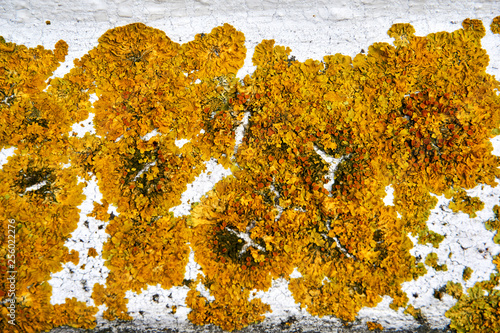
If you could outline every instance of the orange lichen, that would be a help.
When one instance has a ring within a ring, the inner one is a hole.
[[[216,28],[209,34],[197,36],[193,42],[182,45],[173,42],[161,31],[137,23],[109,30],[99,40],[99,45],[77,62],[75,68],[64,78],[70,81],[80,81],[90,93],[95,92],[99,98],[92,107],[95,115],[96,134],[73,139],[72,156],[82,177],[87,178],[89,172],[96,176],[104,198],[104,206],[96,205],[91,215],[109,223],[106,230],[112,237],[104,244],[103,256],[110,271],[107,281],[106,294],[123,296],[122,290],[140,291],[148,285],[159,284],[165,288],[181,285],[188,256],[190,232],[183,219],[174,218],[168,210],[181,203],[180,198],[189,183],[205,169],[204,162],[215,157],[222,165],[229,166],[234,150],[234,133],[242,110],[241,103],[234,102],[237,84],[236,71],[242,66],[245,55],[244,36],[229,25]],[[125,300],[101,296],[100,302],[108,305],[106,317],[127,319]],[[119,216],[113,219],[107,213],[108,204],[116,205]],[[181,147],[176,142],[182,139],[189,141]]]
[[[462,26],[465,31],[469,32],[475,36],[475,38],[481,39],[482,38],[486,35],[486,30],[481,20],[473,19],[466,19],[462,22]]]
[[[500,34],[500,16],[498,16],[493,19],[491,24],[490,26],[490,30],[495,34]]]
[[[493,207],[494,215],[495,213],[495,218],[488,221],[485,224],[486,229],[492,231],[496,231],[493,241],[498,244],[500,244],[500,206],[496,205]]]
[[[389,29],[388,34],[391,37],[395,39],[394,45],[398,46],[406,46],[409,44],[409,40],[413,37],[415,33],[415,29],[412,25],[403,23],[398,23],[400,24],[395,24]]]
[[[449,191],[448,195],[451,194],[453,195],[453,200],[450,202],[449,207],[451,209],[455,212],[462,211],[468,214],[472,218],[476,217],[476,211],[481,211],[484,207],[484,203],[480,199],[476,197],[472,197],[468,196],[464,190],[460,189],[457,191]]]
[[[243,33],[226,23],[222,26],[214,28],[209,34],[200,33],[196,35],[194,40],[183,45],[182,50],[183,67],[188,72],[196,79],[206,80],[207,79],[211,80],[217,77],[230,76],[234,76],[243,65],[246,54],[246,48],[244,45],[245,38]]]
[[[70,325],[74,327],[91,328],[95,325],[94,318],[97,308],[72,300],[60,305],[52,305],[50,300],[52,289],[48,283],[52,274],[61,270],[63,261],[78,264],[79,254],[73,249],[70,253],[64,244],[76,228],[79,217],[79,206],[84,198],[82,191],[84,185],[78,183],[75,173],[63,165],[69,162],[68,135],[72,122],[82,116],[76,108],[67,108],[64,98],[56,93],[52,87],[47,85],[47,80],[67,54],[67,44],[61,40],[57,43],[53,52],[42,47],[31,48],[6,42],[0,37],[0,148],[15,147],[15,153],[0,170],[0,184],[2,196],[0,203],[0,215],[2,226],[0,257],[5,258],[2,273],[9,262],[9,271],[15,271],[15,296],[2,292],[2,319],[0,323],[0,330],[12,332],[33,332],[47,330],[59,325]],[[8,323],[7,301],[13,301],[16,309],[15,326]],[[13,234],[6,230],[15,231],[15,247],[6,247]],[[5,278],[0,283],[0,290],[6,291],[8,282]],[[14,222],[8,225],[10,219]]]
[[[383,330],[383,326],[379,323],[376,323],[374,322],[369,321],[366,323],[369,330],[377,330],[381,331]]]
[[[438,247],[443,236],[429,230],[426,223],[438,195],[454,196],[449,208],[473,215],[484,206],[478,199],[467,196],[465,191],[481,183],[495,186],[500,173],[499,158],[493,155],[490,138],[500,133],[500,84],[485,71],[489,59],[480,42],[486,31],[480,20],[465,20],[459,30],[418,36],[410,24],[394,24],[388,32],[395,43],[376,43],[353,58],[337,54],[319,60],[296,61],[290,49],[265,39],[256,47],[252,59],[257,70],[240,81],[236,76],[245,58],[244,35],[226,23],[182,46],[172,41],[162,31],[137,23],[109,30],[99,40],[99,44],[79,60],[68,75],[45,82],[67,52],[67,44],[59,41],[53,53],[42,48],[30,49],[0,40],[0,147],[16,146],[16,153],[0,171],[0,218],[17,220],[19,251],[19,306],[28,310],[18,318],[20,330],[46,330],[58,325],[91,328],[95,309],[70,299],[61,306],[50,306],[50,289],[45,281],[67,261],[78,264],[78,252],[68,252],[63,243],[76,227],[83,184],[78,184],[76,176],[88,180],[95,176],[104,199],[88,215],[108,223],[106,231],[110,236],[101,253],[110,272],[105,285],[95,284],[92,295],[96,305],[106,304],[105,319],[128,319],[126,290],[140,292],[152,284],[168,288],[182,285],[190,246],[204,274],[191,283],[185,304],[192,309],[188,316],[194,324],[214,324],[228,331],[262,321],[270,306],[249,295],[252,290],[268,290],[274,278],[287,278],[294,300],[314,316],[332,315],[351,322],[363,306],[374,306],[386,295],[392,297],[394,309],[405,306],[408,300],[400,285],[427,272],[409,252],[412,246],[408,233],[418,237],[418,241]],[[232,170],[233,175],[220,181],[192,210],[189,217],[174,217],[169,210],[181,203],[181,195],[211,158]],[[455,327],[467,327],[460,320],[460,311],[495,301],[498,275],[478,286],[492,292],[490,297],[460,295],[458,288],[449,290],[461,300],[449,313]],[[72,124],[83,120],[93,112],[96,134],[68,137]],[[242,143],[235,150],[235,130],[247,113],[248,121]],[[384,205],[385,188],[391,184],[394,190],[394,206]],[[432,252],[425,263],[437,270],[445,270]],[[332,180],[326,157],[340,160]],[[201,282],[215,300],[204,298],[197,289]],[[487,223],[487,227],[498,230],[498,218]],[[369,329],[382,329],[381,324],[367,322]],[[95,92],[98,99],[91,105],[88,97]],[[418,310],[407,306],[407,312],[418,316]],[[117,215],[108,213],[110,204],[116,207]],[[295,268],[303,277],[289,277]],[[92,248],[86,253],[93,258],[98,252]],[[36,316],[38,321],[30,322],[27,316]],[[7,255],[3,245],[0,255]]]
[[[94,248],[89,248],[88,250],[88,254],[86,254],[90,257],[96,257],[98,254],[96,249]]]
[[[204,324],[213,323],[227,330],[239,329],[254,322],[261,321],[265,312],[271,308],[258,299],[248,300],[252,289],[266,290],[271,286],[272,278],[276,278],[284,274],[290,274],[293,269],[288,255],[282,254],[278,256],[271,240],[254,236],[257,229],[267,229],[272,225],[277,212],[272,209],[272,204],[264,191],[252,190],[252,183],[243,182],[237,178],[229,177],[218,183],[213,191],[198,205],[194,208],[188,224],[193,226],[192,246],[195,253],[195,260],[201,265],[205,276],[198,281],[207,285],[215,298],[215,302],[209,302],[198,294],[194,289],[188,294],[187,303],[193,310],[189,315],[189,319],[196,324]],[[231,317],[234,310],[241,314],[241,318]]]
[[[465,267],[467,268],[464,268],[462,276],[463,280],[465,281],[469,280],[473,272],[473,270],[469,267]]]

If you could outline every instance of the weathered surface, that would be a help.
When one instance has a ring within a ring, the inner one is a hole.
[[[228,4],[224,1],[149,1],[142,3],[135,1],[90,1],[86,2],[70,1],[23,1],[7,0],[0,10],[0,33],[6,40],[29,46],[43,45],[50,48],[61,38],[69,43],[68,59],[55,73],[59,76],[71,69],[73,59],[81,56],[96,45],[98,37],[110,28],[133,22],[140,22],[164,30],[171,39],[183,43],[191,40],[196,33],[208,32],[214,27],[228,22],[244,33],[248,50],[246,62],[239,76],[252,72],[251,59],[254,47],[264,39],[275,39],[277,44],[289,46],[299,61],[309,58],[320,59],[327,54],[341,53],[353,56],[374,42],[391,41],[386,32],[394,22],[409,22],[416,28],[418,36],[431,32],[457,29],[466,17],[481,19],[487,28],[493,17],[499,15],[496,1],[461,1],[450,3],[446,1],[369,1],[345,1],[332,3],[328,1],[236,1]],[[454,231],[444,230],[454,236],[448,237],[442,247],[454,253],[452,261],[458,263],[456,271],[450,268],[449,275],[425,276],[408,288],[408,293],[419,293],[420,297],[411,300],[427,310],[430,323],[422,325],[403,315],[390,310],[386,304],[379,310],[362,314],[364,321],[377,319],[387,327],[400,327],[412,332],[432,332],[431,327],[445,327],[449,321],[441,314],[454,303],[451,299],[436,300],[431,296],[434,290],[459,273],[462,264],[472,266],[484,255],[491,256],[495,249],[485,250],[486,244],[481,242],[481,226],[468,221],[467,230],[458,229],[451,216],[445,217],[437,210],[435,219],[429,222],[439,228],[444,228],[439,222],[447,219]],[[142,331],[191,332],[220,332],[216,327],[195,327],[183,322],[184,313],[162,325],[165,313],[149,300],[155,292],[147,291],[148,297],[130,296],[129,308],[136,321],[129,323],[100,324],[94,332],[138,332]],[[290,319],[284,309],[298,310],[290,295],[276,294],[268,297],[276,315],[267,322],[244,329],[242,332],[327,332],[367,331],[361,322],[351,328],[343,328],[337,320],[315,319]],[[107,272],[96,257],[95,269],[90,272],[69,273],[69,268],[52,280],[55,302],[63,302],[66,296],[89,301],[89,293],[84,291],[83,281],[105,280]],[[488,32],[482,43],[490,57],[489,73],[499,75],[500,45],[497,37]],[[96,228],[95,234],[87,234],[79,228],[70,242],[77,248],[80,239],[86,240],[79,251],[102,244],[106,237],[103,230]],[[476,274],[466,285],[471,286],[476,281],[488,278],[490,267],[475,268]],[[80,332],[67,328],[58,328],[52,332]],[[415,255],[429,253],[427,249],[415,248]],[[485,192],[481,195],[498,197],[498,192]],[[100,193],[88,192],[87,197],[99,198]],[[481,220],[487,219],[489,214],[483,214]],[[167,301],[161,307],[174,304]],[[139,320],[145,316],[144,323]]]

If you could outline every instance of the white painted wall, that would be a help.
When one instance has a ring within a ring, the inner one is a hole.
[[[81,56],[97,44],[97,39],[110,28],[134,22],[141,22],[164,31],[174,41],[183,43],[192,39],[196,33],[206,32],[223,23],[230,23],[246,35],[247,61],[238,76],[253,72],[251,61],[254,47],[263,39],[275,39],[277,44],[289,46],[297,59],[302,61],[308,58],[320,59],[327,54],[341,53],[353,56],[374,42],[392,42],[386,33],[393,23],[405,22],[413,25],[418,35],[444,30],[451,31],[460,28],[464,18],[482,19],[488,31],[482,42],[490,57],[489,73],[500,76],[500,36],[491,34],[488,27],[493,17],[500,15],[500,7],[497,1],[427,1],[343,0],[339,1],[317,0],[239,0],[235,1],[213,0],[152,0],[146,1],[130,0],[118,1],[88,0],[84,1],[68,0],[51,1],[47,0],[1,0],[0,5],[0,33],[6,40],[32,47],[40,44],[51,49],[60,38],[70,44],[67,60],[55,73],[59,77],[71,68],[73,59]],[[434,288],[439,288],[449,280],[461,282],[462,270],[466,265],[474,269],[473,277],[463,285],[470,288],[476,281],[487,279],[492,271],[491,256],[500,253],[500,247],[492,242],[493,234],[485,230],[482,222],[492,217],[492,206],[499,203],[500,188],[478,187],[470,192],[485,201],[485,207],[474,220],[464,214],[453,214],[447,207],[448,200],[441,198],[429,221],[429,228],[447,236],[436,253],[448,266],[448,272],[435,272],[430,267],[428,275],[403,285],[413,305],[420,307],[433,327],[443,327],[449,323],[443,314],[455,301],[446,295],[441,302],[432,296]],[[62,303],[66,297],[75,297],[93,304],[90,298],[91,291],[85,291],[81,281],[85,280],[90,288],[96,282],[105,283],[107,272],[100,258],[87,258],[87,248],[94,247],[100,252],[107,235],[97,227],[103,223],[84,216],[92,209],[93,200],[99,201],[101,196],[95,184],[89,183],[86,189],[87,200],[81,207],[81,218],[79,226],[66,246],[80,251],[80,265],[86,264],[84,271],[69,263],[62,272],[55,274],[50,282],[54,289],[53,303]],[[183,327],[189,310],[182,305],[188,288],[175,288],[167,291],[153,286],[139,295],[128,292],[130,312],[138,322],[157,327]],[[278,280],[269,292],[257,294],[271,305],[273,312],[268,316],[270,322],[279,321],[292,315],[309,317],[294,303],[285,281]],[[361,310],[359,321],[376,320],[386,327],[412,328],[418,325],[412,318],[389,309],[390,298],[386,298],[377,308]],[[183,201],[199,199],[226,171],[214,163],[207,168],[214,173],[201,175],[183,196]],[[432,251],[431,247],[418,245],[411,252],[424,257]],[[191,261],[186,274],[187,278],[196,276],[197,266]],[[334,318],[324,318],[318,322],[339,324]],[[4,162],[9,150],[1,150],[0,164]],[[179,306],[175,316],[167,310],[174,305]],[[495,153],[500,154],[499,140],[495,140]],[[301,326],[305,327],[314,320],[303,319]],[[90,119],[85,124],[83,131],[91,129]],[[156,293],[160,296],[158,303],[151,299]],[[177,210],[177,214],[188,213],[183,207]],[[385,201],[389,205],[392,199],[389,195]],[[82,224],[89,220],[89,229]]]

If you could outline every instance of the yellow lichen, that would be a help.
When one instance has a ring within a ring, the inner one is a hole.
[[[469,280],[473,272],[473,270],[469,267],[465,267],[467,268],[464,268],[462,276],[464,281],[465,281]]]
[[[495,218],[488,221],[485,224],[486,229],[492,231],[496,231],[493,241],[498,244],[500,244],[500,206],[496,205],[493,207],[494,215],[495,213]]]
[[[0,172],[0,216],[4,222],[14,218],[19,242],[19,306],[26,310],[19,315],[19,331],[47,330],[59,325],[90,328],[96,310],[72,299],[57,307],[49,304],[51,289],[45,281],[67,261],[78,263],[79,254],[63,247],[79,218],[77,206],[83,201],[83,183],[78,183],[77,176],[87,181],[95,176],[103,198],[88,215],[107,223],[108,238],[101,253],[110,272],[105,285],[95,284],[92,295],[96,305],[106,304],[104,319],[128,319],[126,290],[140,292],[150,284],[168,288],[182,285],[190,247],[204,274],[190,283],[186,301],[191,322],[199,325],[214,324],[226,330],[239,329],[262,320],[271,307],[249,293],[253,290],[267,291],[275,278],[286,278],[295,301],[313,315],[331,315],[352,322],[362,307],[378,305],[384,295],[392,297],[391,309],[406,306],[408,299],[400,284],[425,274],[426,270],[409,252],[413,245],[407,234],[417,235],[419,243],[438,247],[444,236],[429,230],[426,223],[439,195],[454,196],[449,208],[472,216],[485,205],[478,199],[467,196],[466,191],[481,183],[495,186],[500,173],[498,157],[492,155],[491,137],[500,134],[500,84],[485,71],[489,59],[480,42],[486,31],[480,20],[466,19],[459,30],[418,36],[410,24],[394,24],[388,32],[395,43],[376,43],[353,58],[339,54],[297,62],[289,48],[266,39],[257,45],[252,60],[257,70],[240,81],[236,76],[246,56],[243,34],[227,23],[182,45],[173,42],[162,31],[137,23],[108,30],[99,40],[99,44],[75,62],[75,66],[65,77],[47,80],[67,52],[67,44],[58,41],[54,51],[27,48],[0,40],[0,147],[14,146],[17,150]],[[457,286],[449,283],[446,290],[460,300],[448,313],[453,327],[464,331],[479,327],[479,316],[464,320],[463,311],[482,309],[487,329],[495,329],[498,273],[463,295]],[[179,204],[188,184],[205,170],[205,163],[213,158],[233,173],[220,181],[185,217],[175,217],[169,210]],[[96,133],[69,137],[72,125],[87,118],[93,112]],[[248,121],[242,143],[235,150],[235,131],[246,113]],[[331,187],[327,186],[331,176],[325,156],[340,159]],[[446,270],[446,265],[438,265],[436,253],[429,254],[424,262],[436,270]],[[391,184],[394,190],[394,206],[384,205],[385,188]],[[201,283],[215,300],[204,298],[197,289]],[[489,229],[499,230],[497,218],[486,223]],[[383,329],[379,323],[367,322],[369,329]],[[420,313],[410,305],[405,310],[417,317]],[[88,97],[95,92],[98,99],[91,105]],[[303,277],[290,278],[295,268]],[[108,213],[110,205],[115,206],[117,215]],[[86,255],[97,256],[93,247]],[[0,256],[8,255],[3,245]]]
[[[407,314],[411,315],[415,320],[420,321],[423,319],[421,310],[420,309],[416,309],[413,305],[409,305],[405,310],[404,313]]]
[[[383,326],[379,323],[375,323],[375,322],[368,321],[367,324],[367,326],[370,331],[375,330],[383,331],[381,330],[383,330]]]
[[[88,254],[86,254],[90,257],[96,257],[98,254],[95,248],[89,248],[88,250]]]
[[[451,192],[455,192],[453,195],[453,200],[450,202],[449,207],[451,209],[455,212],[461,211],[468,214],[472,218],[476,217],[476,211],[481,211],[484,207],[484,203],[480,199],[476,197],[472,197],[468,196],[466,192],[462,188],[457,191],[449,191]]]
[[[450,327],[460,333],[471,332],[496,332],[500,331],[500,292],[497,290],[490,290],[487,292],[477,285],[468,289],[468,294],[462,294],[459,299],[456,305],[446,312],[446,316],[452,320]]]
[[[490,30],[495,34],[500,34],[500,16],[498,16],[493,19],[491,24],[490,26]]]
[[[435,253],[432,252],[427,255],[425,260],[425,264],[433,268],[437,271],[447,271],[447,266],[446,264],[440,265],[438,263],[438,257],[436,253]]]
[[[82,117],[83,113],[75,107],[67,108],[64,98],[56,93],[46,81],[67,55],[67,44],[61,40],[56,44],[54,52],[41,47],[31,48],[6,42],[0,36],[0,148],[15,147],[15,153],[0,170],[0,184],[2,196],[0,200],[0,215],[2,226],[0,257],[5,258],[10,271],[15,271],[15,294],[6,293],[8,281],[4,279],[0,284],[2,302],[0,330],[7,332],[31,332],[44,331],[60,325],[69,325],[82,328],[91,328],[95,325],[94,316],[98,309],[72,299],[60,305],[51,305],[52,288],[48,283],[52,274],[62,270],[62,263],[70,261],[77,265],[79,260],[79,253],[73,249],[70,253],[64,245],[77,226],[79,215],[78,207],[84,199],[82,192],[84,184],[79,184],[73,169],[63,166],[69,162],[68,133],[74,120]],[[15,306],[15,326],[9,323],[7,304]],[[15,246],[7,248],[8,240],[14,240]],[[2,265],[1,269],[4,273],[7,267]]]

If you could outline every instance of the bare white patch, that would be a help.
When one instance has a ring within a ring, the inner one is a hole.
[[[191,141],[187,139],[178,139],[180,140],[175,140],[175,145],[179,148],[181,148],[187,143]]]
[[[105,285],[109,270],[104,264],[104,260],[102,256],[103,245],[109,237],[105,230],[108,222],[98,220],[87,216],[93,209],[93,202],[101,202],[102,196],[99,190],[96,179],[94,178],[88,181],[83,194],[87,197],[79,207],[80,211],[80,217],[77,228],[71,235],[71,237],[65,244],[69,251],[74,250],[79,252],[79,262],[76,266],[72,263],[64,263],[62,271],[51,274],[51,278],[48,282],[52,287],[51,305],[64,303],[66,298],[74,297],[90,306],[95,305],[91,295],[95,283]],[[88,250],[93,247],[97,252],[98,256],[94,257],[88,256]],[[99,317],[106,308],[105,306],[99,306]]]
[[[191,204],[199,201],[207,192],[211,190],[216,183],[225,177],[232,174],[230,170],[217,163],[216,159],[211,159],[205,163],[206,167],[206,170],[198,176],[195,179],[192,183],[187,185],[186,191],[182,194],[181,199],[182,203],[178,206],[171,208],[170,211],[173,212],[175,217],[177,217],[190,214]]]
[[[194,256],[194,252],[191,248],[189,256],[189,261],[186,267],[186,269],[184,277],[185,280],[196,280],[199,273],[200,274],[204,276],[204,272],[203,274],[201,267],[195,260]]]
[[[386,195],[383,201],[386,206],[394,206],[394,189],[392,186],[392,184],[389,185],[385,187]]]
[[[266,318],[278,321],[294,316],[301,317],[311,317],[305,310],[300,308],[300,306],[293,297],[291,292],[288,287],[289,283],[285,278],[279,278],[272,281],[272,286],[267,291],[253,290],[250,294],[249,300],[256,298],[260,298],[265,303],[270,305],[271,311],[265,314]],[[298,275],[294,275],[294,278],[302,277],[299,272]]]
[[[24,193],[25,194],[27,193],[25,192],[35,191],[39,189],[48,183],[46,181],[42,181],[42,182],[35,184],[27,188],[26,189]]]
[[[295,267],[293,271],[290,275],[291,276],[289,277],[294,279],[303,277],[301,273],[300,273],[296,267]]]
[[[4,148],[0,150],[0,168],[2,168],[4,164],[5,164],[8,162],[8,158],[14,155],[14,153],[16,149],[16,147],[7,147],[9,148]]]
[[[315,145],[314,144],[314,149],[317,154],[328,164],[329,164],[329,169],[327,177],[330,180],[322,186],[330,192],[335,181],[335,172],[339,164],[342,162],[343,158],[335,158],[326,154],[325,152],[321,150]]]
[[[156,165],[156,161],[154,161],[150,163],[146,163],[144,166],[134,178],[134,181],[138,179],[141,175],[149,170],[152,166]]]
[[[92,134],[96,134],[93,121],[94,119],[95,114],[91,112],[90,111],[88,118],[80,122],[72,124],[72,131],[74,134],[75,132],[77,137],[82,138],[87,133]]]
[[[250,112],[246,111],[240,125],[236,128],[235,133],[235,143],[234,154],[236,154],[244,136],[246,128],[248,125],[249,118],[250,114]]]
[[[163,326],[171,327],[176,326],[178,322],[187,320],[187,314],[191,311],[185,306],[185,301],[189,288],[185,286],[178,286],[168,289],[164,289],[159,285],[150,285],[139,293],[130,291],[126,291],[126,297],[129,301],[127,306],[129,314],[136,320],[142,320],[150,322],[161,321]]]
[[[142,137],[140,138],[144,141],[148,141],[155,136],[161,134],[156,130],[158,129],[154,129],[154,130],[148,133]]]
[[[500,135],[498,136],[496,136],[490,139],[490,143],[491,142],[493,146],[493,151],[490,153],[497,156],[500,156]]]
[[[215,301],[215,297],[211,295],[210,294],[209,290],[207,290],[205,286],[201,283],[199,283],[196,288],[196,290],[200,292],[200,295],[206,298],[209,302]]]

